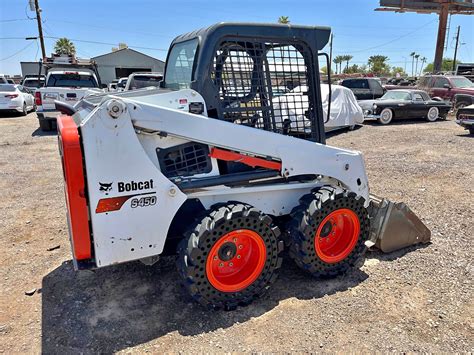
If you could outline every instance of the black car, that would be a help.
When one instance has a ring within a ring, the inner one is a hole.
[[[448,113],[451,108],[451,104],[444,101],[431,99],[425,91],[419,90],[412,90],[399,89],[389,91],[379,99],[375,100],[369,100],[357,101],[363,110],[365,118],[376,118],[381,124],[389,124],[394,118],[399,119],[424,118],[432,123],[439,118],[445,119]]]
[[[357,100],[376,99],[382,97],[386,91],[382,86],[378,79],[371,78],[353,78],[351,79],[344,79],[341,83],[341,85],[350,89],[354,94]]]
[[[470,134],[474,136],[474,104],[468,106],[458,109],[458,110],[456,114],[456,123],[463,127],[464,129],[469,130]]]

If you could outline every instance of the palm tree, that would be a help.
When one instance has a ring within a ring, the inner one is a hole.
[[[416,54],[414,57],[416,60],[415,72],[415,76],[417,76],[418,60],[420,56],[420,54]]]
[[[74,44],[68,39],[66,38],[61,38],[56,41],[54,49],[56,54],[73,55],[75,55],[76,51]]]
[[[354,57],[351,55],[344,55],[344,59],[346,62],[346,71],[348,70],[349,66],[349,61]]]
[[[422,57],[421,60],[420,77],[423,71],[424,64],[426,63],[427,59],[426,57]]]
[[[289,17],[287,16],[280,16],[278,19],[278,23],[283,24],[289,24],[290,22]]]
[[[388,69],[387,66],[386,62],[389,58],[387,56],[379,55],[374,55],[369,57],[368,62],[369,65],[374,73],[380,74]]]
[[[337,69],[339,63],[339,73],[343,72],[342,71],[342,63],[345,59],[345,56],[339,55],[333,59],[333,61],[336,65],[336,75],[338,71]]]
[[[417,53],[413,52],[409,55],[412,57],[412,76],[414,76],[414,57],[416,54]]]

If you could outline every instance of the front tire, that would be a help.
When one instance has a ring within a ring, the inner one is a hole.
[[[209,308],[231,310],[240,305],[247,305],[265,293],[277,277],[277,272],[281,265],[282,259],[279,255],[283,248],[283,242],[279,240],[280,231],[273,223],[271,218],[249,205],[238,203],[229,203],[211,209],[200,219],[186,236],[179,246],[177,267],[186,289],[193,298],[201,304]]]
[[[392,121],[393,117],[393,112],[391,109],[387,108],[386,108],[381,111],[380,116],[378,119],[378,122],[385,125],[389,124]]]
[[[438,119],[439,115],[439,109],[436,107],[431,107],[428,111],[426,118],[428,122],[434,122]]]
[[[291,240],[290,255],[299,267],[314,276],[320,278],[334,277],[343,273],[357,264],[366,251],[365,241],[369,238],[369,229],[370,225],[368,213],[364,205],[365,200],[354,193],[328,186],[315,189],[312,193],[301,197],[299,206],[292,211],[292,221],[289,229]]]

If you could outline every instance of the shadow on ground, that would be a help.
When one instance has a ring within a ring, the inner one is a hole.
[[[355,268],[345,276],[330,280],[315,280],[301,272],[291,260],[285,259],[280,277],[266,296],[250,305],[231,312],[207,310],[192,301],[185,293],[178,281],[178,274],[175,270],[174,259],[167,257],[150,268],[138,262],[114,266],[94,271],[74,272],[71,260],[67,261],[43,278],[42,289],[42,353],[57,353],[63,350],[97,353],[118,351],[128,347],[144,343],[176,331],[183,335],[196,335],[231,326],[237,322],[241,323],[270,311],[282,300],[294,297],[301,299],[315,299],[354,287],[368,278],[367,274]]]
[[[31,133],[32,137],[50,136],[53,136],[57,135],[57,130],[55,129],[51,131],[42,131],[39,127],[34,131]]]

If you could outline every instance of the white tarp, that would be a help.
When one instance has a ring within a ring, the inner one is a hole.
[[[308,109],[308,96],[303,94],[307,91],[307,86],[299,86],[290,92],[275,99],[274,102],[274,108],[276,123],[279,128],[283,127],[282,119],[291,119],[290,131],[310,133],[310,121],[305,117],[305,113]],[[350,127],[363,123],[364,119],[363,112],[351,90],[342,86],[336,85],[331,85],[331,96],[330,119],[325,124],[325,129],[328,130],[345,127]],[[321,91],[324,120],[326,122],[327,116],[329,93],[329,85],[321,84]]]

